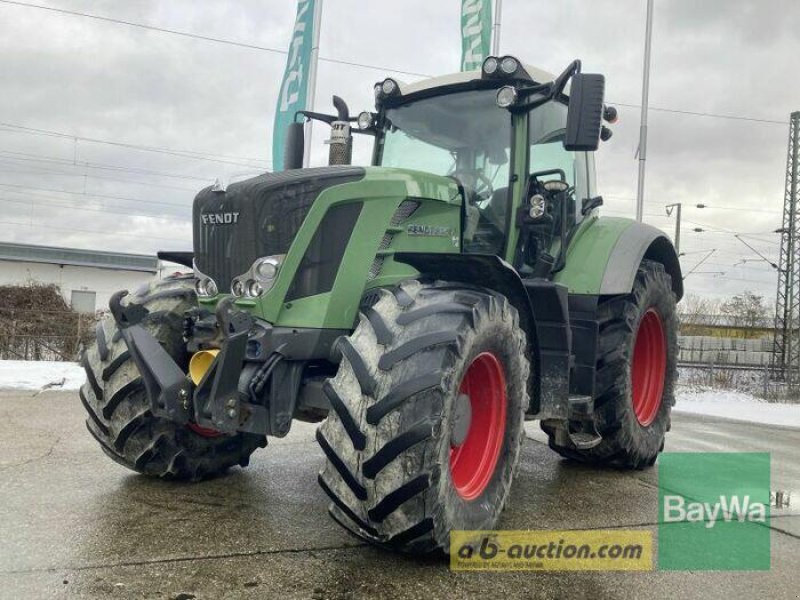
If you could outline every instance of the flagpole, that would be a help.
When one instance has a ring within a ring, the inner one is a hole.
[[[314,7],[312,40],[312,44],[310,56],[309,75],[307,87],[307,110],[314,111],[319,48],[319,44],[321,24],[321,17],[323,0],[315,0]],[[305,125],[305,138],[303,162],[304,169],[308,167],[310,163],[311,146],[312,136],[312,120],[309,119]]]
[[[649,87],[653,8],[653,0],[648,0],[647,7],[645,45],[643,73],[643,83],[641,109],[640,137],[638,153],[639,157],[639,164],[636,209],[636,220],[641,223],[643,219],[643,212],[645,177],[648,108],[649,102]]]
[[[493,26],[492,45],[492,54],[495,56],[499,56],[500,52],[500,34],[501,24],[502,4],[502,0],[495,0],[494,22]]]

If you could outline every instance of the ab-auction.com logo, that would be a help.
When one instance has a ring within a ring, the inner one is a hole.
[[[650,570],[652,566],[652,532],[647,530],[580,530],[558,531],[549,530],[487,531],[472,531],[456,530],[450,532],[450,564],[452,569],[462,571],[489,570],[500,571],[523,570]]]
[[[770,497],[770,457],[768,453],[664,453],[659,460],[659,510],[658,565],[660,569],[677,570],[767,570],[770,566],[770,534],[769,523]]]

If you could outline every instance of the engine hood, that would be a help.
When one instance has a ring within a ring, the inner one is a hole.
[[[301,169],[266,174],[229,185],[225,191],[217,191],[212,187],[205,188],[195,198],[193,208],[194,263],[198,271],[214,279],[222,293],[227,293],[232,278],[249,270],[255,258],[286,253],[317,196],[328,187],[362,179],[366,170],[360,167],[338,166],[332,167]]]

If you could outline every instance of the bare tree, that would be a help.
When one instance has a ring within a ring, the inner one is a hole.
[[[764,327],[771,314],[772,310],[770,306],[766,303],[763,296],[756,294],[746,289],[742,294],[736,295],[729,300],[720,305],[720,310],[729,320],[730,325],[741,328],[752,329]]]
[[[695,328],[707,326],[714,326],[718,324],[720,320],[720,302],[714,299],[701,296],[694,294],[687,294],[677,306],[679,316],[682,324],[691,326]]]

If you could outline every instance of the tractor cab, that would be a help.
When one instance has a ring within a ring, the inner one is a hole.
[[[575,61],[558,77],[519,62],[515,57],[487,57],[481,70],[448,75],[408,85],[390,78],[374,85],[377,112],[365,112],[350,120],[358,125],[351,131],[375,136],[372,166],[411,169],[455,179],[464,197],[462,241],[464,253],[497,255],[513,265],[523,278],[537,277],[546,278],[563,266],[566,244],[585,216],[603,202],[596,196],[593,152],[600,138],[607,140],[612,132],[601,124],[601,116],[613,123],[617,111],[602,104],[604,80],[600,75],[581,75],[579,61]],[[576,94],[569,98],[564,92],[571,81]],[[302,113],[311,118],[321,117],[315,113]],[[332,158],[337,141],[332,137]],[[337,98],[335,102],[340,109],[344,104]]]

